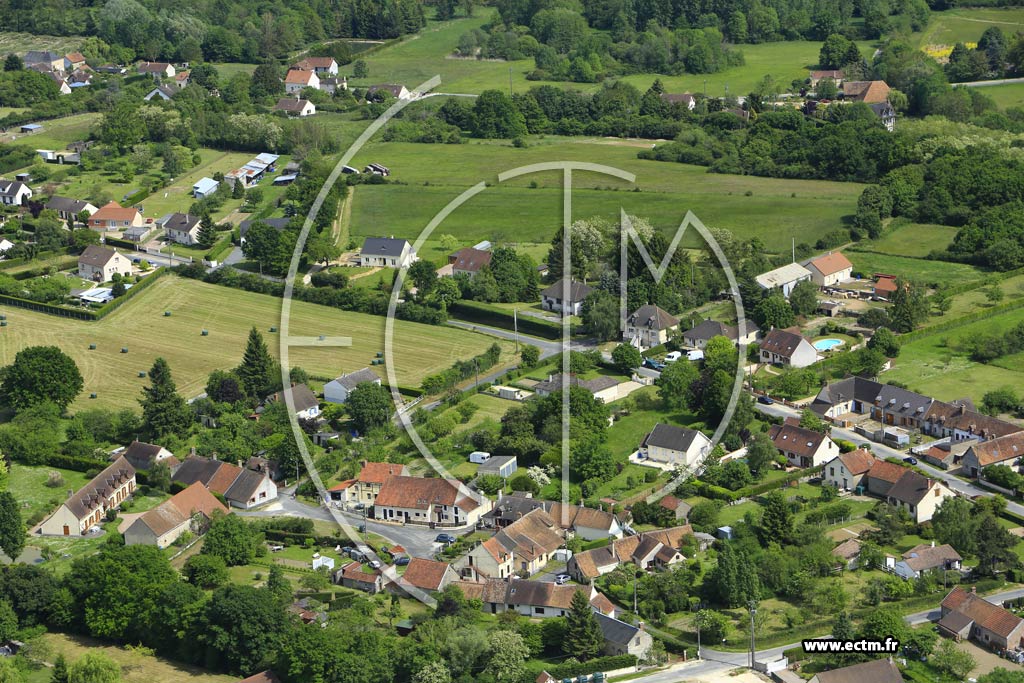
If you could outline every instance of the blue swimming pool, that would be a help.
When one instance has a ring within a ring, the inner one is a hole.
[[[829,351],[845,343],[842,339],[828,338],[827,339],[823,339],[813,342],[814,348],[820,351]]]

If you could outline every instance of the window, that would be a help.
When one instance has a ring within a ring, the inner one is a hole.
[[[538,615],[543,615],[544,613],[544,608],[542,607],[535,607],[534,609],[534,613]]]

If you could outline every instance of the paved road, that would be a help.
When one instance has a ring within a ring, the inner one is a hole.
[[[1007,84],[1024,83],[1024,78],[1009,78],[1007,79],[1001,79],[981,81],[955,83],[951,84],[955,86],[976,87],[983,87]]]

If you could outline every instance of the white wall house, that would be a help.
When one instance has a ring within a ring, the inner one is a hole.
[[[700,463],[711,449],[711,440],[701,431],[664,424],[657,424],[642,442],[640,452],[646,458],[652,461],[665,464],[693,467]]]
[[[357,371],[337,377],[324,385],[324,401],[328,403],[343,404],[347,401],[351,393],[359,384],[367,382],[381,386],[381,378],[369,368],[363,368]]]

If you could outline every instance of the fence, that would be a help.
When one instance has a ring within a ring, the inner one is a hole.
[[[146,247],[144,251],[148,254],[158,255],[171,261],[176,261],[185,264],[185,263],[190,264],[194,261],[191,256],[185,256],[175,255],[171,252],[165,253],[159,248]]]

